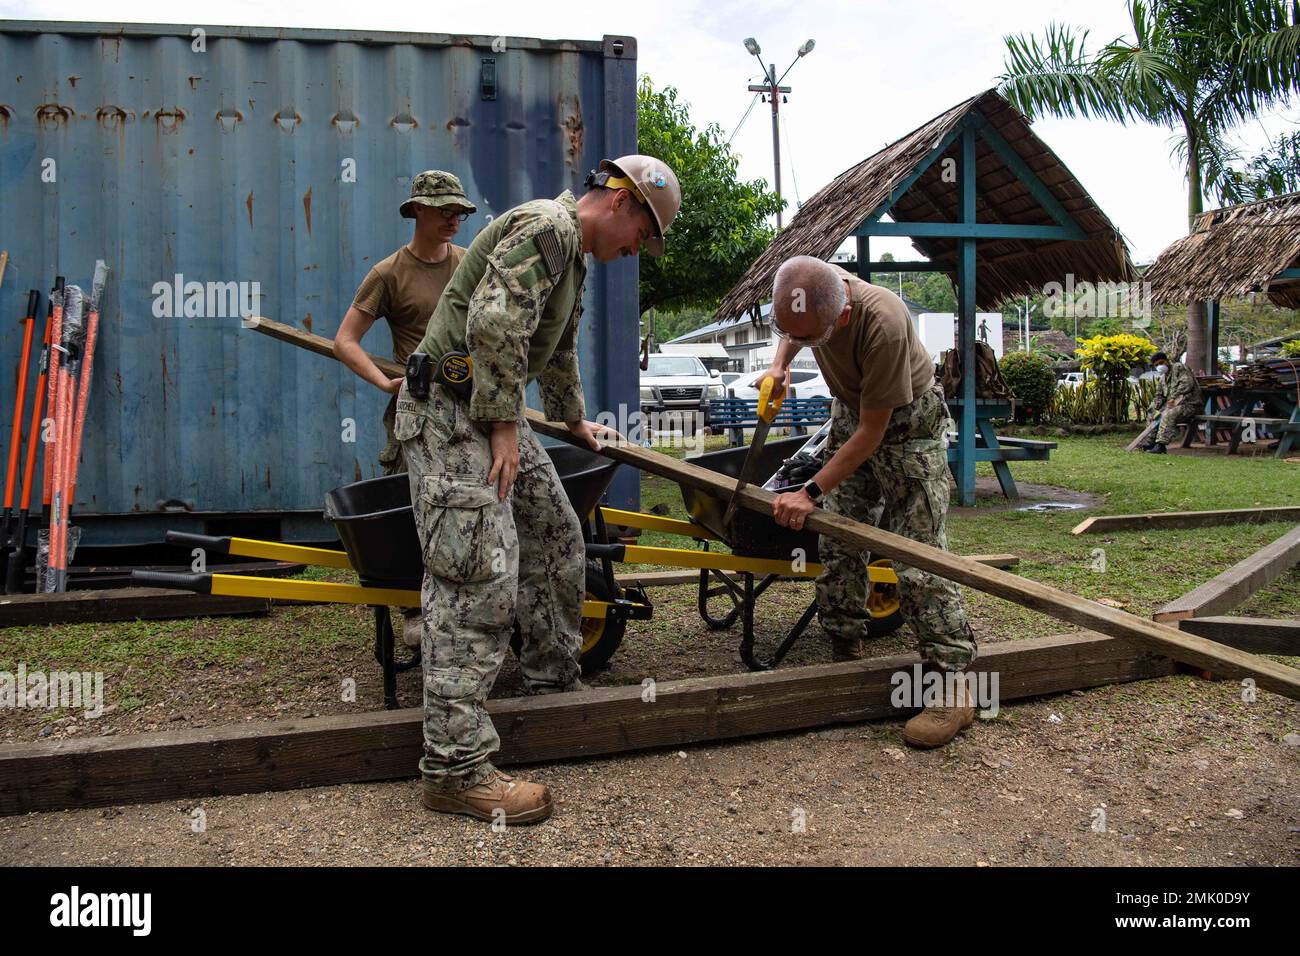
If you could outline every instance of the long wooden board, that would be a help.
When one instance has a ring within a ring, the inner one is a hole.
[[[1221,643],[1254,653],[1300,656],[1300,620],[1282,620],[1242,617],[1220,616],[1199,617],[1179,620],[1180,630],[1196,634]]]
[[[271,602],[267,599],[200,594],[166,589],[132,587],[95,590],[78,590],[52,594],[31,594],[0,596],[0,627],[15,626],[242,615],[269,613]]]
[[[1215,577],[1164,606],[1154,614],[1155,621],[1177,621],[1187,618],[1209,617],[1220,614],[1240,604],[1256,591],[1268,584],[1300,561],[1300,524],[1292,530]]]
[[[412,777],[420,755],[422,710],[410,709],[126,736],[0,745],[0,815],[222,795]],[[505,765],[600,755],[906,715],[892,704],[893,675],[918,663],[915,653],[864,661],[660,682],[649,701],[643,685],[592,689],[576,693],[489,701],[489,710],[503,741],[495,762]],[[1168,675],[1175,669],[1170,660],[1094,634],[1081,633],[986,645],[973,670],[998,675],[998,702]]]
[[[1126,446],[1125,451],[1131,452],[1136,450],[1141,447],[1145,440],[1157,430],[1159,422],[1155,421],[1150,423]]]
[[[1270,507],[1259,508],[1098,516],[1088,518],[1072,529],[1071,533],[1075,535],[1129,531],[1166,530],[1218,526],[1245,523],[1264,523],[1276,521],[1300,521],[1300,507]]]
[[[1109,636],[1128,639],[1179,661],[1229,677],[1253,677],[1258,686],[1300,701],[1300,671],[1234,649],[1060,590],[828,512],[817,508],[808,518],[805,527],[876,555],[911,565],[1078,626],[1093,629]],[[600,440],[601,453],[610,458],[699,489],[725,500],[735,491],[736,479],[626,442]],[[333,356],[332,344],[324,338],[265,319],[248,320],[248,327],[323,355]],[[775,494],[751,485],[740,490],[739,505],[770,516]],[[526,409],[527,418],[536,432],[570,443],[578,443],[564,425],[548,421],[538,411]],[[378,367],[395,375],[404,374],[394,362]]]

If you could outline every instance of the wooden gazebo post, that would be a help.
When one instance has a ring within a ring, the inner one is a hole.
[[[958,346],[963,370],[958,442],[953,468],[960,504],[973,506],[975,495],[975,464],[978,459],[1004,463],[1010,456],[1000,449],[976,448],[977,413],[975,363],[976,321],[977,241],[981,239],[1086,240],[1086,233],[1043,182],[978,110],[974,110],[937,144],[889,197],[853,233],[861,239],[878,236],[955,240],[957,247]],[[978,135],[1054,220],[1054,224],[981,223],[977,219],[976,139]],[[958,222],[880,222],[881,218],[959,137],[958,181],[960,200]],[[873,271],[934,269],[934,263],[902,263],[866,262],[859,260],[858,275],[867,276]],[[859,250],[866,249],[865,243],[859,241]]]

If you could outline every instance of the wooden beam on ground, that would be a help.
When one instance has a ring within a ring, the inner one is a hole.
[[[1265,523],[1277,521],[1300,521],[1300,507],[1259,508],[1099,516],[1089,518],[1073,528],[1071,533],[1075,535],[1130,531],[1185,529],[1247,523]]]
[[[420,754],[422,710],[408,709],[125,736],[0,745],[0,815],[223,795],[413,777]],[[661,682],[648,702],[641,684],[543,696],[489,701],[489,708],[503,744],[495,761],[503,765],[586,757],[883,718],[899,718],[912,712],[893,707],[894,673],[910,670],[920,659],[911,653],[871,660]],[[1022,698],[1169,675],[1175,670],[1170,660],[1094,634],[1079,633],[986,645],[972,670],[997,676],[999,705]]]
[[[1131,452],[1137,450],[1145,441],[1150,436],[1158,429],[1158,422],[1151,422],[1125,447],[1125,451]],[[1076,533],[1081,533],[1076,530]]]
[[[265,614],[270,613],[270,599],[211,595],[165,589],[133,587],[98,590],[79,590],[60,593],[0,596],[0,627],[179,618]]]
[[[1256,591],[1268,584],[1300,561],[1300,524],[1289,532],[1222,573],[1169,603],[1154,614],[1154,620],[1162,622],[1176,622],[1182,619],[1215,616],[1240,604]]]
[[[1051,587],[852,520],[819,508],[808,515],[805,528],[831,537],[876,556],[890,558],[1046,614],[1068,623],[1135,642],[1184,663],[1232,678],[1252,677],[1258,686],[1300,700],[1300,671],[1175,629]],[[703,491],[725,500],[736,490],[737,481],[722,474],[630,443],[598,439],[601,455]],[[332,358],[332,345],[328,339],[263,319],[250,319],[247,327]],[[764,514],[772,514],[773,493],[750,484],[736,495],[739,505]],[[580,444],[562,423],[547,422],[541,413],[526,408],[527,419],[536,432],[572,444]],[[397,376],[405,372],[392,361],[376,360],[380,368]]]
[[[699,570],[678,571],[622,572],[615,575],[616,581],[622,585],[640,583],[646,586],[662,586],[692,584],[697,584],[699,579]],[[991,567],[1007,568],[1018,565],[1020,559],[1016,554],[1002,554],[970,555],[969,559]]]
[[[1180,630],[1200,635],[1214,641],[1254,653],[1294,656],[1300,656],[1300,620],[1279,620],[1245,617],[1212,616],[1200,618],[1189,618],[1178,621]]]

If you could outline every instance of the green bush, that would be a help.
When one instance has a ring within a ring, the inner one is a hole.
[[[1050,362],[1046,357],[1030,352],[1012,352],[1003,356],[999,364],[1000,371],[1016,397],[1016,420],[1022,423],[1030,419],[1039,422],[1050,406],[1056,389],[1056,374]]]
[[[1300,357],[1300,339],[1295,339],[1283,343],[1280,354],[1284,357]]]

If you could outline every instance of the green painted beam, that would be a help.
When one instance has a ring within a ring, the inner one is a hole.
[[[919,179],[938,158],[946,151],[969,124],[970,118],[969,114],[947,134],[939,142],[901,183],[891,191],[887,197],[863,222],[875,222],[889,210]]]
[[[859,227],[853,234],[859,236],[880,236],[913,238],[1004,239],[1013,238],[1039,240],[1082,240],[1088,237],[1076,224],[1072,227],[1002,223],[885,222],[868,222]]]
[[[1071,227],[1083,230],[1047,186],[983,115],[975,111],[970,115],[979,135],[1027,188],[1031,194],[1058,224],[1064,227]]]
[[[1279,280],[1300,279],[1300,268],[1288,268],[1280,272],[1273,277],[1274,281]]]

